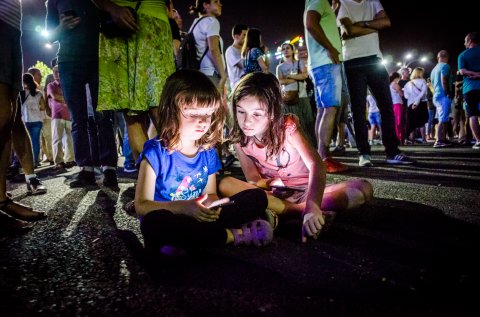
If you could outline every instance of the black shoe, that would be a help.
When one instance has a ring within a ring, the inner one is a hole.
[[[65,164],[65,168],[71,168],[75,166],[76,166],[76,162],[74,161],[69,161],[71,162],[66,162]]]
[[[118,183],[117,174],[115,170],[111,169],[107,169],[103,172],[104,176],[103,181],[103,185],[109,187],[118,187]]]
[[[95,175],[93,171],[91,171],[81,170],[69,183],[70,188],[74,188],[85,187],[89,186],[96,185]]]
[[[58,172],[62,172],[66,170],[66,164],[63,162],[61,162],[57,164],[53,167],[53,171],[54,170]]]
[[[137,168],[136,167],[135,162],[131,161],[132,162],[126,162],[128,163],[124,164],[124,172],[128,173],[132,173],[137,172]]]
[[[37,177],[35,177],[26,181],[28,195],[37,195],[44,194],[48,191],[47,190]]]

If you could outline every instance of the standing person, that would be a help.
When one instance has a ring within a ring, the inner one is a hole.
[[[419,128],[422,139],[421,143],[426,143],[426,138],[425,125],[428,121],[427,91],[428,87],[426,81],[423,76],[425,70],[421,67],[416,67],[412,72],[410,80],[403,89],[407,102],[407,128],[406,133],[409,138],[411,143],[415,144],[415,130]],[[441,147],[439,146],[434,146],[435,147]]]
[[[404,145],[406,144],[410,144],[410,141],[409,141],[405,132],[408,124],[407,119],[407,100],[402,94],[402,119],[403,117],[402,126],[402,139],[399,139],[400,144]],[[410,79],[411,69],[412,68],[407,67],[403,66],[405,67],[401,67],[399,71],[401,76],[400,80],[398,81],[398,85],[399,85],[403,93],[403,89]],[[396,115],[394,112],[394,116],[397,116]],[[394,111],[395,112],[395,108]]]
[[[130,147],[135,159],[137,159],[148,137],[146,124],[149,120],[149,115],[152,122],[157,122],[159,100],[166,79],[175,69],[171,30],[164,0],[125,1],[119,0],[93,0],[100,9],[109,13],[117,25],[133,33],[128,39],[119,37],[113,38],[108,38],[101,33],[99,46],[100,52],[99,76],[100,80],[98,110],[118,110],[124,112],[128,131]],[[130,9],[134,9],[138,3],[139,7],[134,17]]]
[[[43,121],[45,114],[45,100],[43,94],[33,76],[29,73],[25,73],[23,76],[23,83],[24,89],[20,93],[22,119],[26,126],[30,136],[32,144],[34,165],[39,167],[40,139],[41,132],[43,125]]]
[[[59,79],[58,64],[53,69],[54,81],[47,86],[47,99],[52,112],[51,132],[52,136],[53,154],[55,165],[55,169],[61,171],[67,167],[71,167],[74,159],[74,155],[72,133],[71,134],[72,127],[70,119],[70,114],[66,105]]]
[[[209,77],[223,96],[227,77],[223,53],[223,41],[220,35],[220,24],[218,20],[222,13],[222,5],[220,0],[197,0],[195,6],[191,7],[192,12],[199,16],[192,22],[192,27],[199,21],[193,31],[194,37],[196,42],[197,56],[200,63],[200,71]]]
[[[398,149],[399,142],[395,134],[395,129],[392,98],[389,86],[389,76],[385,67],[381,65],[382,54],[380,50],[378,31],[390,27],[391,22],[379,0],[344,0],[339,8],[337,20],[341,26],[343,49],[343,53],[346,75],[351,98],[351,108],[353,117],[357,147],[359,152],[359,166],[372,166],[370,145],[368,143],[368,130],[365,118],[367,85],[376,99],[381,114],[382,126],[382,142],[385,147],[387,164],[411,164],[415,161],[404,154]]]
[[[374,97],[369,93],[367,96],[367,100],[368,118],[370,124],[369,137],[369,145],[374,145],[377,131],[380,138],[380,145],[381,143],[381,118],[377,103]]]
[[[306,66],[303,61],[295,59],[294,45],[288,43],[283,43],[281,47],[282,53],[282,62],[276,67],[276,75],[282,87],[282,91],[297,91],[299,97],[297,104],[285,104],[285,113],[294,113],[299,119],[306,136],[312,145],[316,145],[315,128],[315,121],[311,109],[309,97],[307,96],[305,80],[308,76],[308,72]]]
[[[232,29],[232,37],[234,41],[232,45],[228,47],[225,54],[228,74],[230,85],[232,91],[236,84],[242,76],[244,72],[243,64],[244,60],[242,57],[241,52],[245,39],[248,28],[245,24],[236,24]]]
[[[91,92],[94,110],[96,110],[98,97],[98,23],[97,10],[91,1],[59,0],[47,0],[46,29],[51,33],[51,40],[59,40],[60,46],[57,55],[60,82],[66,103],[68,105],[71,116],[73,145],[76,164],[80,167],[80,171],[68,185],[73,188],[96,185],[94,170],[94,162],[90,150],[90,140],[88,136],[88,121],[87,98],[85,86],[88,84]],[[113,111],[95,111],[95,122],[98,134],[94,136],[98,139],[103,176],[103,185],[114,188],[118,186],[116,170],[117,164],[117,156],[113,128]],[[118,85],[120,78],[115,78],[115,84],[121,89]]]
[[[332,173],[342,172],[348,169],[347,166],[332,159],[329,152],[329,148],[334,128],[336,124],[336,114],[341,105],[342,83],[343,70],[341,52],[341,42],[337,27],[335,20],[335,14],[327,0],[309,0],[305,2],[304,21],[307,48],[308,52],[308,67],[315,86],[315,98],[317,107],[317,113],[315,127],[315,134],[317,139],[318,145],[317,149],[322,159],[325,163],[327,172]]]
[[[232,98],[235,121],[232,136],[247,183],[231,177],[223,178],[219,187],[221,195],[236,197],[234,195],[245,190],[259,187],[265,189],[268,194],[268,209],[278,216],[290,214],[296,216],[303,215],[303,232],[302,239],[305,243],[307,236],[317,236],[325,224],[326,211],[339,211],[357,207],[370,200],[373,194],[372,186],[364,180],[354,180],[325,187],[326,178],[325,167],[319,155],[300,130],[298,118],[294,115],[284,115],[279,82],[272,74],[252,73],[243,77],[235,88]],[[290,186],[295,189],[282,189],[282,186]]]
[[[51,165],[52,163],[53,165],[52,145],[51,115],[51,113],[48,102],[46,101],[45,104],[44,117],[43,115],[42,128],[40,138],[40,146],[42,157],[39,158],[41,162],[44,154],[45,156],[45,161]],[[46,90],[46,86],[42,86],[42,80],[43,76],[39,68],[30,67],[27,72],[33,75],[35,81],[38,85],[39,90],[41,91],[45,100],[46,100]],[[44,84],[47,85],[46,79]]]
[[[405,136],[405,114],[403,104],[403,92],[402,88],[399,84],[401,77],[398,72],[392,72],[389,77],[390,81],[390,90],[392,98],[395,123],[395,129],[396,135],[400,143],[400,144],[404,144]]]
[[[265,46],[262,39],[262,35],[259,29],[255,28],[251,28],[247,31],[245,40],[242,49],[242,57],[244,60],[244,73],[261,72],[268,73],[270,64],[269,53],[268,47]]]
[[[479,119],[480,111],[479,107],[480,101],[480,32],[470,32],[465,38],[464,44],[467,49],[461,53],[458,58],[458,69],[460,70],[460,74],[464,77],[463,82],[463,88],[464,100],[466,104],[466,115],[468,118],[473,135],[476,141],[472,148],[476,149],[480,149],[480,134]]]
[[[446,140],[447,133],[450,120],[449,116],[451,108],[452,98],[453,96],[451,92],[452,78],[452,74],[450,66],[448,63],[449,55],[445,49],[438,52],[437,57],[438,62],[432,71],[430,75],[431,80],[434,92],[433,93],[433,102],[435,106],[438,119],[438,123],[436,131],[436,141],[433,146],[435,148],[441,148],[451,146],[451,143]]]
[[[141,229],[147,251],[159,252],[160,248],[167,246],[190,248],[194,247],[219,246],[232,243],[236,245],[266,245],[272,241],[273,231],[269,223],[258,218],[264,215],[267,202],[266,194],[260,189],[247,190],[231,198],[234,204],[218,209],[208,208],[218,198],[217,194],[216,173],[222,166],[213,146],[222,139],[225,110],[222,104],[222,98],[216,86],[201,72],[193,70],[179,70],[167,79],[160,102],[160,111],[164,114],[157,125],[161,127],[158,138],[152,139],[146,142],[140,157],[140,165],[135,197],[135,210],[141,217]]]
[[[45,218],[46,214],[42,212],[33,211],[31,208],[18,203],[11,200],[6,191],[6,177],[12,145],[12,138],[18,139],[17,142],[27,143],[28,137],[24,138],[26,134],[25,127],[20,116],[16,115],[17,111],[17,99],[19,91],[22,89],[22,70],[23,66],[21,42],[21,21],[22,15],[21,2],[17,0],[3,0],[0,6],[0,47],[3,47],[0,51],[0,82],[0,231],[1,235],[19,232],[27,230],[34,225],[28,221],[38,220]],[[14,134],[14,126],[20,126],[25,132],[23,135]]]

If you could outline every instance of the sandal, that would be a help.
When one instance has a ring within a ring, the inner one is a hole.
[[[8,215],[1,211],[0,212],[0,233],[8,235],[18,233],[26,232],[34,226],[34,223],[29,222],[14,218]]]
[[[7,199],[7,200],[0,202],[0,210],[6,214],[14,218],[26,221],[35,221],[40,220],[46,218],[46,212],[38,212],[33,210],[32,208],[11,200],[12,199]]]
[[[279,222],[279,218],[277,214],[273,211],[270,209],[266,209],[265,211],[266,219],[264,220],[267,220],[274,231],[277,227]]]
[[[248,245],[263,246],[269,244],[273,239],[273,229],[267,221],[258,219],[245,224],[242,227],[240,232],[238,229],[230,229],[234,237],[234,246],[244,245]]]

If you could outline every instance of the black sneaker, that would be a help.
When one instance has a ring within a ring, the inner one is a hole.
[[[95,175],[93,171],[91,171],[81,170],[69,183],[70,188],[74,188],[85,187],[89,186],[96,185]]]
[[[104,176],[103,181],[103,185],[109,187],[118,187],[118,183],[117,174],[115,170],[111,169],[106,169],[103,173]]]
[[[126,162],[128,163],[124,164],[124,172],[128,173],[132,173],[137,172],[137,168],[136,167],[135,162],[131,161],[132,162]]]
[[[36,177],[29,179],[26,183],[27,187],[27,191],[29,195],[37,195],[44,194],[48,191],[47,190],[37,177]]]
[[[387,156],[386,161],[388,164],[399,165],[407,165],[412,164],[416,162],[415,160],[403,154],[399,153],[399,154],[392,156]]]

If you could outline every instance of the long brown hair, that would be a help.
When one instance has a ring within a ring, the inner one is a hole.
[[[245,75],[238,83],[232,95],[232,101],[234,121],[234,125],[231,134],[232,141],[238,143],[243,147],[250,142],[254,142],[254,137],[249,137],[245,135],[238,124],[237,113],[237,105],[242,99],[248,96],[256,98],[266,108],[267,116],[270,118],[268,127],[261,141],[267,147],[267,156],[271,157],[278,154],[283,147],[285,139],[284,116],[284,111],[281,102],[281,91],[279,81],[273,74],[269,73],[256,72]]]
[[[158,112],[159,139],[169,151],[175,150],[180,143],[180,136],[179,132],[181,111],[186,107],[207,108],[214,108],[215,110],[212,116],[210,128],[200,139],[195,142],[197,146],[207,149],[223,141],[223,129],[226,116],[225,109],[221,104],[221,96],[215,85],[207,76],[200,72],[195,70],[179,70],[168,77],[161,96]]]

